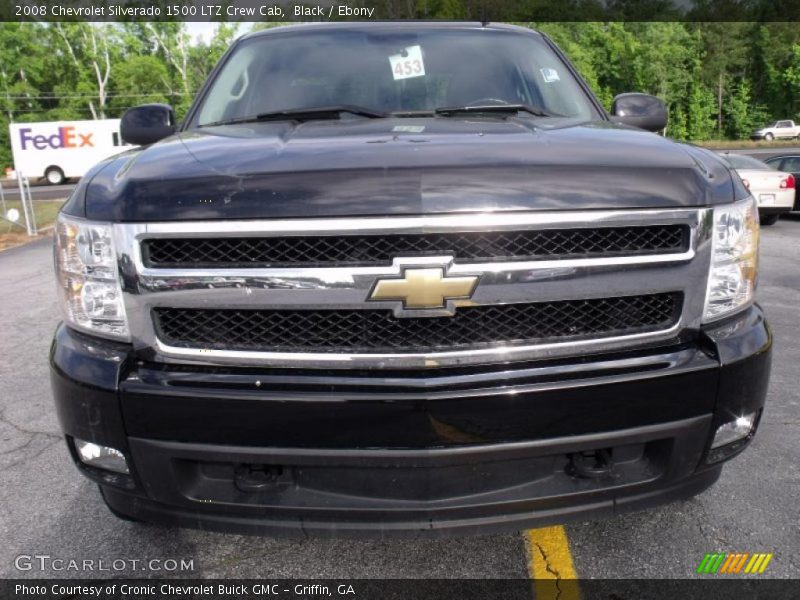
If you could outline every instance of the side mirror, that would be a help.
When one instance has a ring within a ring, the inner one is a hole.
[[[612,121],[637,127],[649,131],[656,132],[665,128],[667,124],[667,111],[665,103],[655,96],[639,93],[626,93],[615,96],[612,105]]]
[[[174,110],[171,106],[163,104],[146,104],[126,110],[122,118],[120,128],[121,139],[127,143],[141,145],[148,145],[156,142],[176,132],[176,122]]]

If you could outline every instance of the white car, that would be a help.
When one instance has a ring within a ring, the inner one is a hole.
[[[738,154],[725,153],[721,155],[731,168],[736,171],[745,185],[758,202],[759,214],[761,224],[766,226],[775,224],[781,214],[792,211],[795,198],[795,179],[792,174],[775,170],[763,162],[749,156]]]
[[[800,138],[800,126],[796,125],[794,121],[790,120],[783,120],[773,122],[762,128],[753,131],[750,137],[754,140],[763,139],[769,141],[776,139],[787,139]]]

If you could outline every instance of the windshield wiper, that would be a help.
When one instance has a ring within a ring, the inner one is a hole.
[[[369,118],[386,118],[387,114],[373,109],[352,105],[337,105],[332,106],[292,109],[270,112],[249,116],[217,121],[200,125],[200,127],[207,127],[266,121],[293,120],[329,119],[338,119],[342,113],[346,113]]]
[[[435,109],[436,114],[446,116],[463,113],[512,113],[525,112],[535,116],[546,117],[553,117],[562,116],[544,110],[538,107],[524,104],[499,104],[497,105],[483,105],[465,106],[443,107]]]

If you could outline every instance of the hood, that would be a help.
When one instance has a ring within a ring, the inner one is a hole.
[[[82,188],[85,192],[82,207],[76,198],[68,208],[92,219],[116,221],[147,221],[275,218],[443,213],[489,211],[600,209],[698,206],[730,201],[734,193],[729,169],[704,153],[650,133],[605,122],[554,128],[537,127],[527,118],[399,118],[243,124],[185,131],[150,147],[129,152],[106,162]]]

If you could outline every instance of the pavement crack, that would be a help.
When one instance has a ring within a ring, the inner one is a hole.
[[[0,466],[0,472],[6,471],[16,466],[37,458],[46,451],[54,446],[60,442],[60,437],[46,444],[36,452],[34,454],[23,457],[6,465]]]
[[[52,432],[29,429],[14,423],[7,418],[6,417],[4,412],[0,411],[0,422],[5,424],[21,433],[32,436],[41,435],[53,439],[61,440],[61,436]]]
[[[533,542],[533,544],[540,554],[542,559],[544,562],[546,571],[550,573],[554,576],[557,593],[555,599],[560,598],[562,593],[561,584],[562,579],[558,570],[553,567],[546,552],[538,542]]]
[[[23,451],[32,443],[35,438],[36,437],[32,435],[28,437],[26,442],[20,446],[15,447],[7,450],[0,451],[0,455],[5,455]]]

